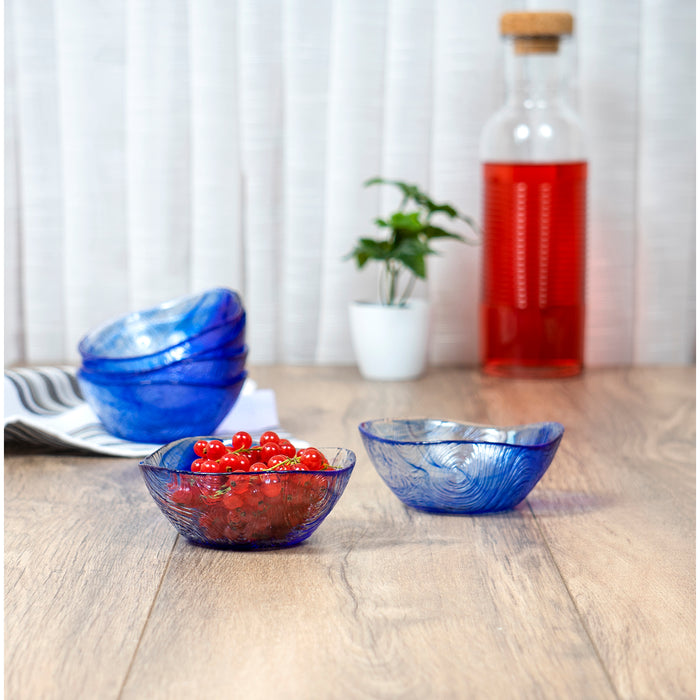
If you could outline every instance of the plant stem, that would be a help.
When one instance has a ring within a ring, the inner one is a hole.
[[[384,305],[395,305],[399,296],[398,283],[398,279],[401,269],[394,261],[388,260],[385,263],[385,268],[379,279],[379,294],[380,302]]]
[[[406,286],[399,302],[400,305],[403,305],[410,296],[413,290],[416,280],[416,276],[411,274],[409,277],[409,280]]]
[[[378,278],[378,287],[380,303],[387,306],[403,306],[406,302],[412,293],[417,279],[415,275],[409,274],[406,284],[402,292],[400,282],[402,270],[401,266],[394,261],[387,260],[383,271]]]
[[[389,305],[393,305],[395,301],[396,293],[396,286],[398,271],[394,265],[393,266],[390,260],[388,263],[390,284],[389,291],[389,297],[388,301]]]

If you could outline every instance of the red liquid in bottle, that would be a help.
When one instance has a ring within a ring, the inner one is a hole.
[[[518,164],[488,163],[484,165],[484,238],[483,287],[481,311],[482,361],[484,372],[501,376],[544,377],[570,376],[581,372],[583,361],[585,266],[586,195],[587,164],[583,162],[540,164]]]

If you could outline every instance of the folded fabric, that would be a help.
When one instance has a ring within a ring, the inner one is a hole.
[[[96,415],[84,400],[75,376],[76,368],[56,366],[48,367],[6,369],[4,379],[4,429],[5,441],[17,441],[64,450],[74,450],[96,454],[123,457],[141,457],[153,453],[161,444],[130,442],[108,433]],[[279,425],[274,390],[258,388],[253,380],[248,378],[236,403],[215,432],[223,437],[230,436],[234,431],[245,430],[256,436],[267,430],[274,430],[282,436],[292,439]]]

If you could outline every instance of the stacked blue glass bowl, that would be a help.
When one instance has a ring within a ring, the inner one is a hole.
[[[152,308],[122,316],[88,333],[78,344],[82,362],[77,377],[84,396],[107,430],[118,437],[138,442],[165,443],[186,437],[213,433],[238,399],[247,375],[246,362],[248,351],[245,341],[246,314],[239,295],[230,289],[216,288],[204,292],[169,301]]]

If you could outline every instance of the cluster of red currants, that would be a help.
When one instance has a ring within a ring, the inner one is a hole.
[[[269,430],[261,436],[260,444],[254,446],[249,433],[239,432],[234,435],[230,448],[218,440],[200,440],[193,445],[197,458],[191,463],[191,472],[178,472],[168,485],[169,499],[188,508],[183,514],[197,530],[196,534],[208,540],[247,543],[285,537],[321,514],[330,476],[308,472],[335,470],[320,451],[312,446],[298,450],[290,443]]]
[[[243,430],[233,435],[231,447],[227,447],[221,440],[199,440],[194,445],[194,451],[198,458],[191,463],[191,471],[210,473],[282,471],[292,470],[311,471],[332,469],[322,453],[314,447],[303,448],[298,451],[290,441],[281,438],[273,431],[267,431],[262,434],[258,445],[253,445],[252,436]]]

